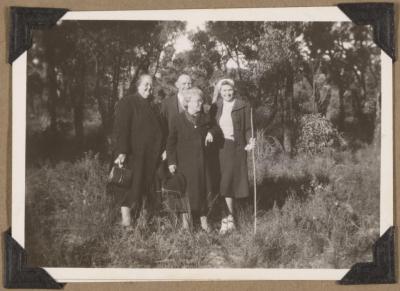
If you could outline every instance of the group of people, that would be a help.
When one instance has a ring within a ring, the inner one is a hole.
[[[114,127],[114,135],[116,158],[114,162],[120,166],[125,164],[133,171],[131,186],[126,190],[121,208],[122,225],[129,226],[132,222],[131,211],[141,205],[143,197],[154,191],[155,180],[157,169],[164,163],[171,176],[178,175],[186,181],[183,193],[189,204],[186,210],[179,210],[183,228],[188,229],[192,222],[192,217],[200,217],[200,227],[208,233],[211,229],[206,216],[217,196],[224,197],[226,206],[221,221],[220,234],[235,230],[235,199],[247,197],[249,193],[247,169],[247,152],[254,148],[256,140],[252,137],[250,105],[236,96],[234,80],[230,79],[221,79],[216,83],[211,104],[207,104],[203,93],[199,88],[193,87],[191,77],[186,74],[180,75],[175,84],[178,90],[177,95],[166,98],[161,102],[161,106],[155,103],[152,97],[153,80],[150,75],[144,74],[139,77],[136,86],[136,93],[127,95],[118,101],[115,114]]]

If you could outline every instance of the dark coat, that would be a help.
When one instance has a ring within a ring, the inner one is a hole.
[[[251,129],[250,112],[251,108],[249,103],[241,99],[236,99],[231,113],[234,131],[234,135],[235,145],[239,147],[245,147],[251,137]],[[215,120],[216,123],[219,124],[219,120],[222,114],[223,101],[220,97],[216,103],[212,105],[211,114]],[[223,139],[222,131],[220,131],[218,137]]]
[[[236,99],[231,113],[233,126],[234,139],[233,148],[229,147],[223,136],[222,130],[219,127],[216,143],[220,150],[219,151],[220,187],[221,195],[228,195],[232,197],[239,198],[247,197],[249,194],[248,173],[247,160],[247,153],[244,149],[251,137],[250,105],[246,102],[240,99]],[[211,113],[217,125],[219,121],[222,114],[223,104],[223,100],[219,99],[211,108]],[[229,193],[221,193],[224,191]]]
[[[168,128],[170,128],[171,124],[173,118],[179,114],[179,104],[178,97],[176,95],[165,98],[161,103],[161,113],[164,120],[168,125]]]
[[[210,180],[207,162],[207,147],[205,145],[205,137],[209,131],[215,136],[215,127],[211,122],[209,115],[202,113],[196,125],[190,122],[186,116],[186,112],[182,112],[172,119],[170,130],[167,142],[167,157],[169,165],[177,165],[177,171],[184,175],[187,187],[186,192],[188,196],[191,210],[203,213],[207,209],[207,205],[209,201],[210,190]]]
[[[131,188],[127,192],[127,196],[124,203],[126,206],[130,206],[149,193],[152,184],[154,180],[156,168],[160,160],[161,154],[165,144],[165,135],[162,124],[161,115],[156,105],[150,101],[143,98],[137,94],[124,96],[118,103],[116,109],[114,123],[114,150],[116,155],[121,153],[127,154],[129,167],[133,170],[133,176]]]

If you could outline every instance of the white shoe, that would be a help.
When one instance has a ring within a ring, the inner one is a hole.
[[[190,217],[188,213],[183,213],[182,216],[182,229],[185,230],[190,231]]]
[[[227,218],[223,218],[221,222],[221,227],[219,233],[221,235],[227,234],[226,233],[228,230],[228,222]]]
[[[236,230],[236,228],[233,216],[231,215],[229,215],[227,219],[227,229],[228,231],[232,231]]]
[[[209,225],[207,220],[207,216],[202,216],[200,217],[201,227],[205,232],[210,233],[211,231],[211,229]]]
[[[131,224],[131,209],[128,207],[125,206],[121,207],[121,214],[122,218],[121,223],[122,226],[130,226]]]

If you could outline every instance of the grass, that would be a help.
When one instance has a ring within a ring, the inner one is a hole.
[[[257,234],[253,235],[253,212],[251,199],[242,203],[238,213],[238,231],[225,236],[218,235],[217,231],[207,234],[196,229],[192,232],[182,231],[175,216],[166,214],[149,217],[142,211],[133,227],[127,228],[118,227],[119,211],[112,199],[105,194],[105,180],[107,168],[96,155],[90,154],[75,162],[60,162],[56,165],[44,164],[40,167],[29,168],[27,172],[26,205],[26,247],[32,263],[45,266],[94,267],[128,267],[193,268],[216,267],[251,268],[348,268],[356,262],[372,260],[371,246],[379,234],[379,149],[366,147],[355,152],[340,152],[328,151],[314,156],[303,154],[291,158],[285,155],[259,132],[256,160],[259,208]],[[212,220],[213,228],[219,229],[219,220]]]

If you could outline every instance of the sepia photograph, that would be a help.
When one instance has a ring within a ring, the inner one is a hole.
[[[191,10],[198,17],[190,17],[183,11],[176,11],[170,19],[155,16],[136,20],[115,12],[104,12],[108,17],[92,17],[90,12],[76,12],[87,17],[68,17],[69,13],[50,29],[34,30],[32,38],[32,46],[23,57],[23,87],[19,105],[13,105],[13,113],[25,119],[14,125],[13,136],[18,132],[24,136],[17,150],[13,150],[13,162],[24,161],[19,167],[25,178],[12,178],[22,192],[24,218],[18,220],[29,264],[56,270],[78,268],[83,270],[142,269],[149,272],[144,279],[152,279],[152,270],[166,270],[185,280],[183,272],[193,269],[228,269],[234,272],[257,270],[258,274],[272,270],[300,270],[315,272],[304,279],[318,277],[318,271],[339,271],[325,277],[340,279],[354,263],[372,261],[372,245],[393,221],[392,176],[391,164],[383,170],[383,161],[391,163],[392,93],[386,94],[382,84],[391,85],[391,60],[387,81],[383,80],[386,55],[375,43],[373,29],[327,14],[326,20],[289,20],[281,8],[282,17],[268,18],[275,9],[252,16],[251,9],[237,9],[239,17],[227,9],[221,9],[221,15]],[[203,274],[201,278],[215,278],[219,275]],[[302,8],[290,9],[302,16]],[[230,278],[228,272],[220,278]]]

